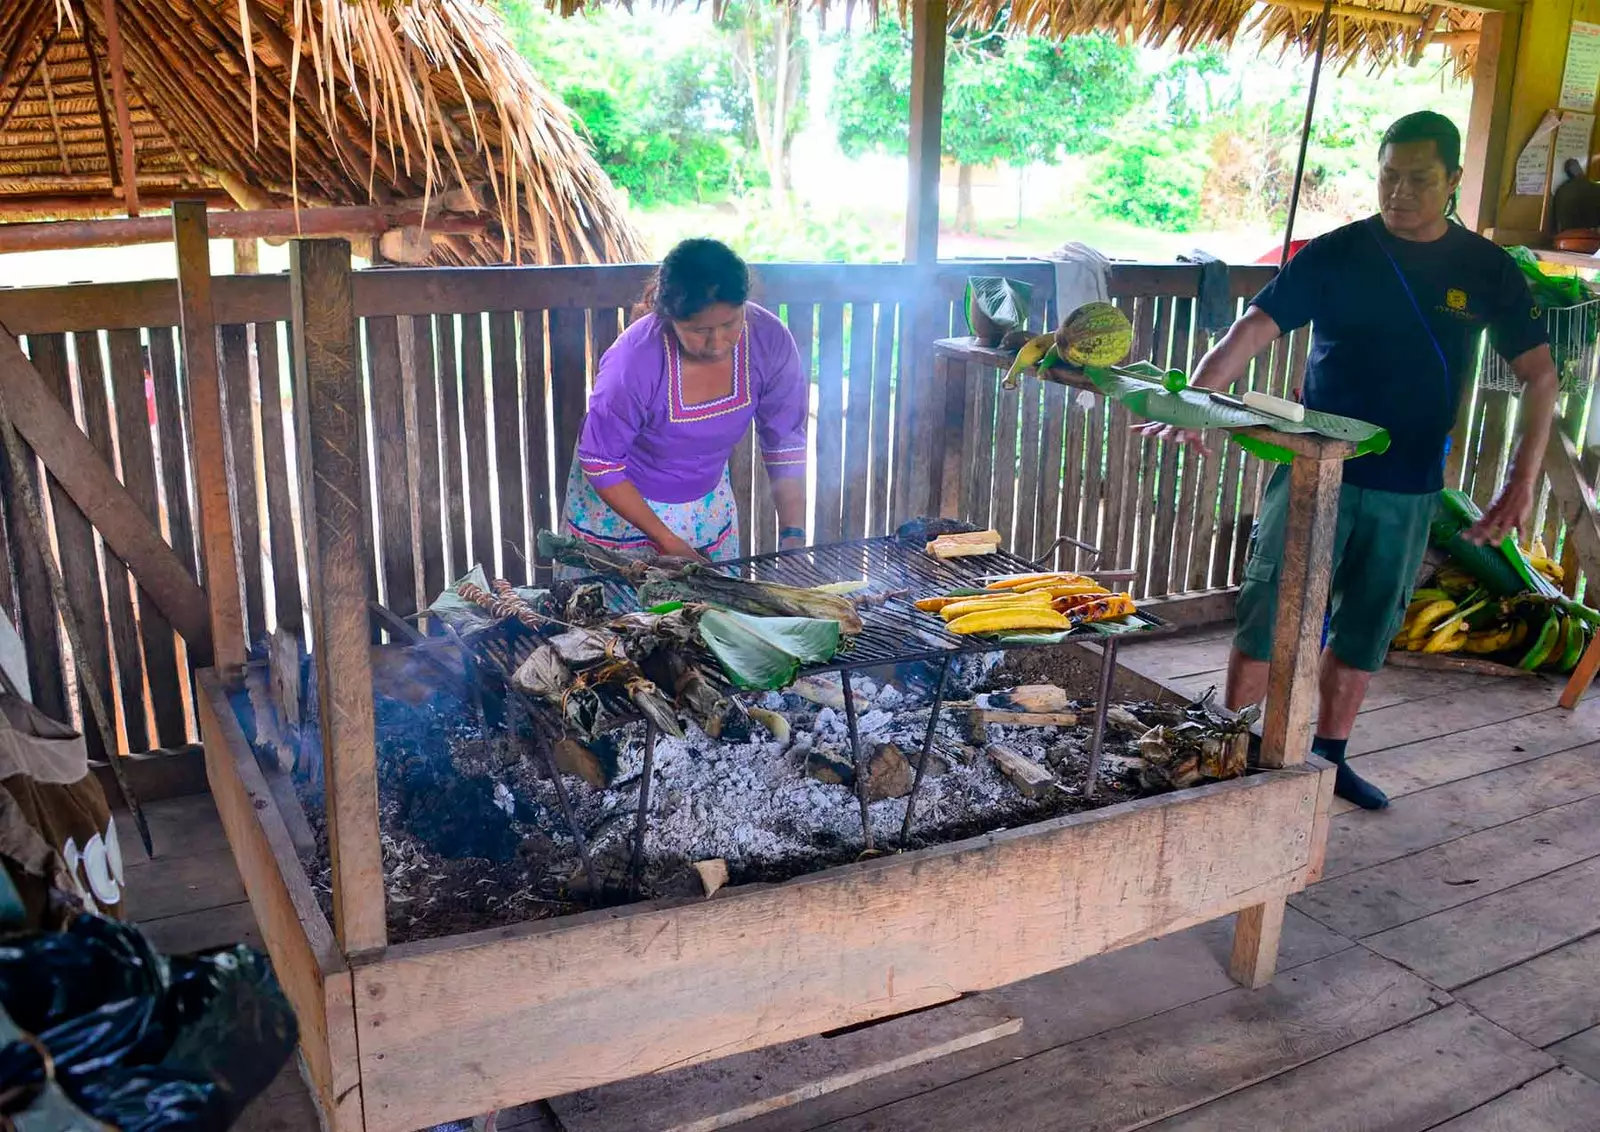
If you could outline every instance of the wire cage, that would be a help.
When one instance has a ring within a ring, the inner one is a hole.
[[[1594,299],[1573,306],[1548,308],[1545,313],[1547,332],[1562,390],[1583,392],[1588,389],[1594,378],[1600,333],[1600,299]],[[1522,386],[1507,361],[1486,344],[1479,382],[1480,389],[1519,392]]]

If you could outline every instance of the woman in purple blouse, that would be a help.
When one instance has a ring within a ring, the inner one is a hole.
[[[785,547],[804,544],[809,388],[793,337],[776,316],[750,301],[747,265],[725,245],[707,238],[681,242],[664,258],[646,298],[652,312],[632,324],[601,359],[568,482],[563,520],[567,533],[626,554],[732,559],[740,556],[737,517],[727,464],[733,450],[754,420]]]

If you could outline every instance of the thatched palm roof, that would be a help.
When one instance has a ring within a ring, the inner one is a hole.
[[[544,89],[508,42],[493,10],[470,0],[123,0],[0,0],[0,210],[8,220],[121,212],[121,109],[134,139],[137,193],[147,208],[199,193],[223,194],[249,208],[415,202],[488,213],[486,234],[450,237],[435,245],[435,259],[446,262],[579,262],[637,260],[643,251],[607,178],[574,131],[561,101]]]

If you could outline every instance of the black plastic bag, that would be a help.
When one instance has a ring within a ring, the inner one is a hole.
[[[224,1132],[250,1100],[266,1088],[288,1059],[298,1038],[295,1019],[263,955],[243,946],[172,959],[160,956],[134,927],[84,915],[62,932],[34,934],[0,944],[0,1008],[51,1052],[55,1080],[80,1109],[124,1132]],[[45,1065],[32,1044],[20,1040],[0,1048],[0,1088],[33,1087],[45,1081]]]

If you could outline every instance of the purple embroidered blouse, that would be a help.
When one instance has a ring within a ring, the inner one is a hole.
[[[579,465],[593,486],[608,487],[627,479],[650,501],[679,504],[699,499],[716,488],[734,448],[754,418],[765,467],[771,479],[804,475],[806,462],[809,391],[792,334],[774,314],[752,303],[746,305],[746,328],[734,349],[732,392],[722,398],[691,404],[684,403],[679,345],[669,325],[652,313],[634,322],[602,356],[577,449]]]

